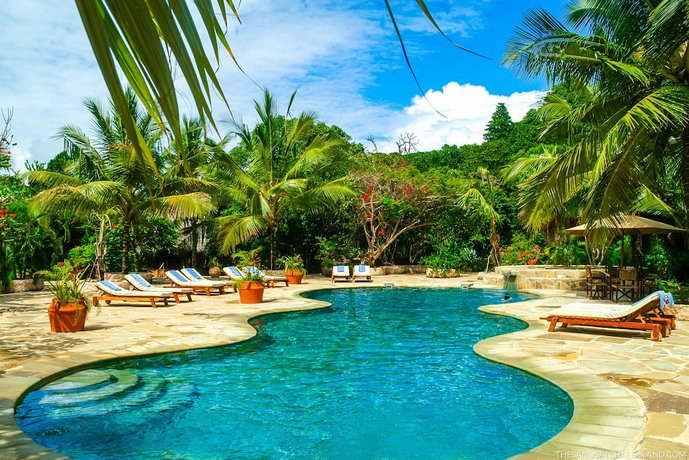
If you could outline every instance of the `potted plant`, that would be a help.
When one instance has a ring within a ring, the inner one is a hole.
[[[221,276],[222,272],[222,266],[218,260],[217,258],[211,258],[208,265],[209,267],[209,276],[214,279],[218,279]]]
[[[240,280],[233,281],[233,286],[238,289],[240,299],[240,303],[247,304],[253,304],[262,302],[265,285],[262,276],[250,273],[245,273],[244,278]]]
[[[263,298],[263,294],[265,287],[264,280],[259,274],[255,274],[243,269],[244,277],[240,280],[233,281],[233,286],[238,289],[241,303],[245,304],[254,303],[261,303]],[[232,255],[236,262],[239,268],[250,266],[258,267],[260,264],[260,253],[261,247],[252,250],[244,251],[237,251]]]
[[[48,287],[54,296],[48,309],[51,331],[56,332],[77,332],[83,330],[86,317],[91,305],[90,300],[82,291],[85,282],[82,278],[84,270],[71,260],[58,263],[51,271],[43,272],[48,278]]]
[[[279,259],[279,262],[284,265],[285,271],[285,275],[289,284],[301,284],[303,278],[307,272],[304,265],[303,261],[300,255],[293,256],[286,256]]]

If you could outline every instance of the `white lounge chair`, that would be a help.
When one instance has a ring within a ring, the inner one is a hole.
[[[338,279],[344,279],[344,281],[350,281],[351,277],[349,267],[348,265],[334,265],[331,277],[331,282],[335,282]]]
[[[178,270],[169,270],[165,272],[165,274],[175,287],[185,287],[193,289],[195,291],[205,292],[209,296],[211,295],[211,291],[217,290],[219,294],[223,294],[225,285],[219,285],[208,280],[195,280],[193,281],[186,277]]]
[[[263,272],[258,268],[254,266],[247,266],[246,269],[248,272],[254,275],[259,276],[265,281],[268,287],[274,287],[276,282],[284,282],[285,286],[289,286],[287,278],[283,276],[276,276],[268,275]]]
[[[125,278],[135,290],[141,291],[154,292],[172,295],[175,299],[176,303],[180,303],[180,295],[186,295],[186,296],[190,302],[192,300],[191,296],[194,292],[192,288],[170,287],[157,287],[152,285],[143,277],[137,273],[131,273],[125,276]]]
[[[241,280],[245,278],[244,273],[235,266],[225,266],[227,267],[223,267],[223,272],[231,279],[235,281]]]
[[[661,291],[657,291],[630,305],[582,303],[567,304],[551,312],[548,316],[541,318],[550,322],[549,332],[553,332],[558,323],[562,323],[562,327],[575,326],[587,326],[643,330],[650,330],[652,340],[659,341],[663,337],[667,337],[675,326],[675,316],[663,313],[662,308],[673,303],[672,295]]]
[[[372,282],[371,267],[367,265],[359,264],[361,265],[355,265],[353,270],[352,279],[353,282],[361,281],[365,281]]]
[[[182,274],[192,281],[206,281],[213,284],[215,286],[227,286],[232,283],[230,283],[223,281],[219,281],[209,280],[201,275],[195,268],[190,267],[186,267],[181,269]]]
[[[163,301],[166,307],[168,304],[168,299],[172,298],[173,294],[168,294],[156,292],[142,291],[134,291],[123,288],[107,280],[97,282],[96,286],[103,294],[93,297],[93,304],[97,306],[101,299],[108,305],[113,301],[146,301],[151,303],[152,307],[157,307],[156,301]]]

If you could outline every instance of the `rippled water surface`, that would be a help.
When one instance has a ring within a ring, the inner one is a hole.
[[[472,345],[486,337],[522,329],[525,323],[476,311],[480,305],[502,302],[499,291],[412,289],[340,289],[309,293],[310,297],[334,303],[330,309],[270,316],[254,320],[260,335],[248,342],[227,347],[133,359],[75,373],[27,395],[17,411],[17,424],[39,443],[76,459],[114,458],[219,459],[254,458],[324,458],[343,459],[466,458],[479,459],[504,458],[533,448],[559,432],[571,417],[572,403],[559,388],[518,370],[487,361],[472,352]]]

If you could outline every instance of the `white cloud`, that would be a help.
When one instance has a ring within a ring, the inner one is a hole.
[[[218,77],[234,114],[251,124],[254,120],[253,100],[261,97],[261,86],[270,89],[284,108],[292,91],[299,89],[294,110],[316,109],[323,120],[342,126],[356,136],[360,131],[364,137],[369,132],[357,127],[367,124],[364,118],[382,111],[361,95],[363,91],[373,80],[375,72],[386,67],[383,57],[396,51],[390,30],[384,29],[385,13],[381,8],[352,10],[338,2],[295,2],[280,0],[245,0],[241,5],[242,26],[230,19],[229,41],[243,68],[256,83],[239,72],[231,60],[226,56],[218,69]],[[0,9],[0,21],[3,25],[0,60],[4,64],[0,76],[0,109],[14,108],[12,132],[25,157],[32,160],[47,161],[62,149],[62,142],[53,138],[61,126],[69,123],[90,130],[90,117],[82,103],[84,98],[106,99],[108,95],[73,2],[66,0],[27,0],[20,2],[9,2]],[[183,86],[179,92],[182,113],[193,114],[195,108]],[[231,117],[219,100],[214,105],[216,118],[222,120]],[[220,130],[230,128],[221,124]]]
[[[431,91],[427,95],[437,109],[449,117],[445,120],[434,113],[422,97],[413,98],[411,105],[402,111],[367,96],[378,73],[402,65],[399,47],[385,11],[378,2],[362,0],[356,10],[346,3],[330,0],[319,2],[297,2],[285,0],[243,0],[240,9],[242,26],[230,19],[229,40],[243,68],[256,83],[240,73],[229,58],[224,58],[217,74],[235,115],[251,125],[255,120],[253,100],[261,97],[261,87],[268,88],[276,97],[283,110],[292,91],[298,90],[294,110],[315,109],[323,121],[340,126],[360,143],[371,134],[388,150],[395,151],[394,139],[402,132],[414,132],[421,141],[420,149],[435,149],[446,143],[480,142],[484,127],[498,102],[506,102],[514,120],[520,119],[541,93],[517,93],[510,96],[491,95],[483,87],[450,83],[440,91]],[[90,118],[81,101],[88,97],[105,101],[108,95],[72,0],[25,0],[20,2],[6,2],[0,10],[3,33],[0,39],[0,109],[14,108],[13,131],[16,150],[25,159],[47,161],[62,149],[62,142],[53,138],[62,125],[71,124],[90,130]],[[482,27],[477,0],[466,9],[452,3],[448,16],[440,6],[433,12],[447,31],[461,34]],[[179,93],[182,113],[194,114],[194,107],[183,87]],[[231,116],[217,100],[214,105],[216,120],[227,120]],[[221,123],[220,130],[229,130],[229,126]]]
[[[61,150],[62,143],[51,139],[63,124],[74,123],[88,127],[88,115],[80,103],[84,97],[105,97],[106,91],[80,22],[76,8],[71,1],[49,1],[27,0],[20,2],[4,2],[0,14],[0,22],[3,26],[0,48],[0,60],[3,64],[0,74],[0,110],[13,109],[12,132],[17,145],[13,150],[22,153],[22,159],[35,159],[46,161]]]
[[[519,92],[506,96],[490,94],[485,87],[454,82],[444,85],[441,91],[427,91],[425,100],[422,96],[415,96],[410,106],[404,108],[404,113],[396,117],[396,125],[388,128],[392,135],[379,144],[379,149],[386,152],[398,150],[394,140],[404,133],[414,133],[420,142],[417,148],[421,151],[437,149],[445,144],[460,145],[483,142],[483,135],[487,123],[490,119],[498,103],[505,103],[513,121],[520,121],[531,108],[535,108],[545,93],[539,91]],[[444,118],[434,111],[428,102],[446,117]]]

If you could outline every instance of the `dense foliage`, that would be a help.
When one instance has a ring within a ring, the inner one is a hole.
[[[505,62],[527,76],[545,76],[554,84],[540,107],[514,122],[505,104],[498,104],[479,145],[445,145],[434,151],[369,154],[342,129],[318,121],[314,113],[291,114],[292,98],[283,112],[267,90],[256,106],[258,121],[254,126],[235,125],[231,134],[216,143],[205,136],[210,113],[200,105],[200,119],[179,118],[174,104],[162,107],[162,114],[147,101],[142,107],[132,91],[124,91],[107,107],[87,101],[96,129],[88,135],[73,125],[59,131],[67,146],[45,165],[33,164],[24,176],[10,168],[12,142],[8,122],[0,139],[0,278],[4,290],[14,276],[27,276],[66,257],[88,259],[93,271],[156,268],[161,264],[205,266],[231,263],[233,254],[252,253],[272,267],[277,259],[300,257],[309,270],[325,268],[337,261],[365,261],[372,265],[424,263],[439,270],[476,270],[496,264],[545,264],[619,263],[623,259],[656,268],[669,286],[689,274],[686,236],[618,237],[602,231],[583,239],[566,235],[566,227],[624,213],[644,214],[683,226],[689,223],[689,89],[687,66],[689,27],[686,2],[594,1],[571,4],[562,22],[541,8],[528,14],[510,42]],[[408,141],[415,140],[415,133],[404,133]]]

